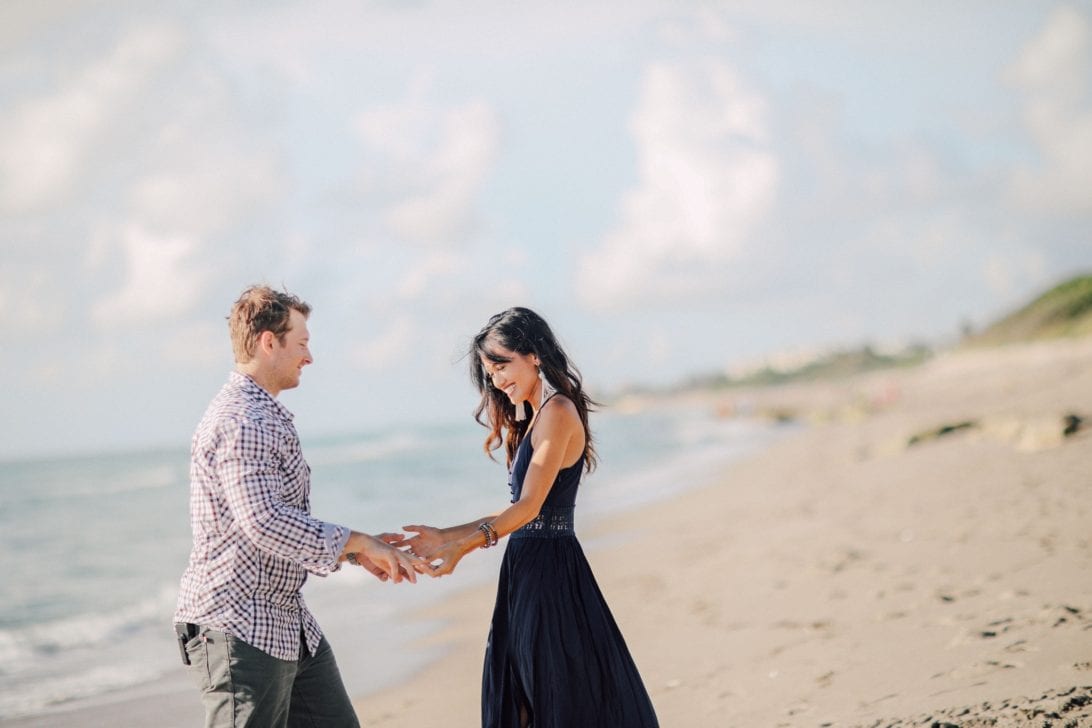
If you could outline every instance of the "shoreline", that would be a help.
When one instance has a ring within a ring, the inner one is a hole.
[[[773,726],[895,726],[937,722],[957,726],[1092,725],[1092,582],[1092,538],[1086,534],[1092,503],[1086,472],[1092,453],[1092,433],[1087,426],[1066,437],[1058,427],[1067,413],[1092,415],[1092,339],[948,354],[913,370],[874,373],[843,382],[801,385],[745,394],[764,405],[793,403],[814,425],[734,462],[703,485],[660,504],[605,518],[580,532],[589,560],[631,650],[664,725]],[[413,616],[445,620],[445,627],[427,640],[448,653],[401,684],[356,698],[362,726],[390,726],[406,721],[421,724],[477,725],[479,718],[480,672],[495,586],[477,586]],[[896,392],[875,407],[872,391]],[[969,421],[974,427],[948,429],[953,423]]]

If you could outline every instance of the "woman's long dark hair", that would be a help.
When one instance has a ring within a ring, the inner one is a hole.
[[[529,419],[515,421],[515,408],[505,394],[494,387],[481,362],[482,356],[495,363],[505,363],[511,360],[499,355],[491,343],[522,355],[536,355],[540,363],[540,370],[551,387],[571,400],[577,409],[585,434],[585,465],[588,473],[594,469],[598,461],[587,416],[598,404],[583,391],[581,374],[569,361],[546,321],[531,309],[514,307],[493,316],[474,338],[468,356],[471,379],[482,397],[473,415],[478,423],[491,430],[482,447],[489,456],[504,443],[509,466],[514,459],[516,450],[529,425]],[[526,401],[516,406],[527,407]]]

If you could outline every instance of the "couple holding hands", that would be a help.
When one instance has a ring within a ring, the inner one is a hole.
[[[195,430],[191,452],[190,518],[194,545],[182,579],[174,621],[182,659],[201,691],[207,727],[359,727],[330,646],[300,593],[308,573],[327,576],[347,561],[392,582],[450,574],[465,555],[507,539],[483,670],[482,724],[483,728],[646,728],[658,725],[650,699],[574,533],[574,506],[582,473],[595,467],[596,459],[588,417],[593,402],[545,320],[527,308],[512,308],[493,316],[473,340],[469,354],[471,378],[481,397],[474,418],[488,429],[485,453],[503,448],[509,472],[510,504],[495,514],[450,527],[406,526],[409,533],[374,536],[313,517],[309,508],[310,475],[290,413],[276,398],[280,392],[298,386],[303,367],[311,363],[307,322],[311,307],[297,297],[256,285],[239,296],[228,319],[236,366]]]

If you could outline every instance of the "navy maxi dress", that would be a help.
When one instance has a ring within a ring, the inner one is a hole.
[[[574,507],[584,461],[582,457],[577,463],[560,471],[537,518],[510,535],[500,570],[497,599],[484,664],[482,707],[482,728],[519,728],[522,705],[532,728],[657,728],[655,712],[622,636],[610,612],[573,530]],[[513,502],[518,501],[533,450],[529,431],[517,448],[509,479]]]

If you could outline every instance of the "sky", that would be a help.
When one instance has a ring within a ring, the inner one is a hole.
[[[195,424],[233,365],[224,317],[243,287],[268,282],[310,302],[313,362],[298,389],[281,394],[304,438],[466,420],[477,400],[467,378],[466,346],[490,315],[516,304],[534,308],[550,322],[594,395],[633,385],[666,385],[778,353],[860,345],[952,344],[962,327],[984,325],[1059,280],[1092,269],[1092,2],[918,2],[743,0],[736,2],[421,2],[367,1],[232,2],[9,0],[0,6],[0,334],[5,341],[0,459],[187,444]]]

